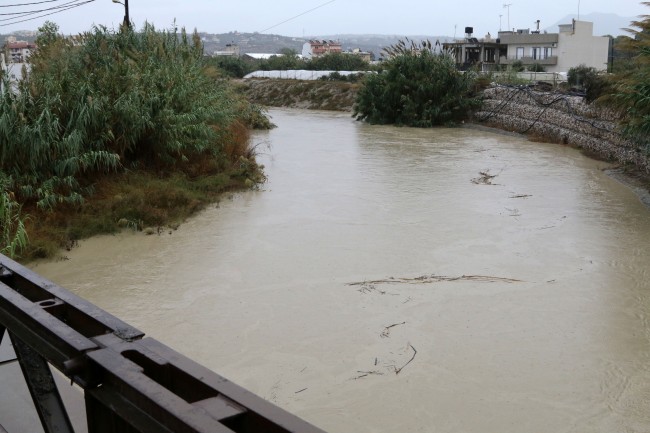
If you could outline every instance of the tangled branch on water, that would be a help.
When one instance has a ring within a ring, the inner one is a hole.
[[[479,275],[464,275],[456,277],[452,277],[432,274],[427,274],[413,278],[397,278],[391,277],[384,279],[348,283],[347,286],[360,286],[364,287],[382,284],[425,284],[441,282],[467,281],[488,282],[498,282],[513,283],[524,282],[521,280],[502,277]]]
[[[390,329],[397,326],[404,325],[406,324],[406,322],[402,322],[400,323],[396,323],[385,327],[381,334],[380,333],[381,338],[386,338],[390,337]]]
[[[492,180],[498,176],[498,174],[494,175],[489,174],[489,170],[485,170],[480,172],[479,171],[480,177],[475,178],[471,179],[471,182],[475,184],[488,185],[498,185],[493,183],[492,184]]]
[[[409,343],[408,342],[408,347],[410,347],[413,351],[414,352],[412,356],[406,364],[399,368],[395,368],[395,374],[397,375],[407,366],[414,360],[417,354],[417,350]]]

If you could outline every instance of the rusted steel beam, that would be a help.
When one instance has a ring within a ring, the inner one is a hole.
[[[10,337],[28,388],[45,433],[75,433],[63,402],[59,393],[47,361],[35,351],[15,336]]]
[[[6,327],[12,337],[23,342],[37,354],[28,356],[43,362],[36,370],[41,373],[48,372],[47,361],[84,388],[89,433],[161,433],[325,433],[319,429],[242,388],[151,338],[142,338],[144,334],[95,306],[12,261],[0,254],[0,327]],[[47,404],[51,404],[54,393],[49,389],[36,394],[47,397]],[[35,373],[25,372],[28,382]]]

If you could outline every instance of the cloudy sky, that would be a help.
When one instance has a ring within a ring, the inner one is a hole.
[[[178,25],[211,33],[221,33],[230,31],[272,33],[290,36],[367,33],[405,35],[461,35],[466,26],[473,26],[477,35],[498,31],[500,24],[503,30],[508,29],[508,21],[511,28],[532,28],[536,20],[541,20],[541,28],[548,27],[570,14],[613,13],[623,17],[633,17],[650,13],[650,8],[635,0],[547,0],[543,1],[523,0],[412,0],[408,2],[391,0],[229,0],[129,0],[130,19],[139,27],[145,21],[153,22],[158,28],[169,28],[175,19]],[[95,23],[116,28],[124,17],[124,7],[109,0],[0,0],[0,33],[26,29],[36,29],[47,19],[57,23],[64,34],[72,34],[87,30]],[[55,14],[23,22],[17,22],[44,14],[59,11]],[[39,11],[43,11],[30,15],[13,14]],[[25,6],[15,5],[33,3]],[[80,5],[71,9],[64,8]]]

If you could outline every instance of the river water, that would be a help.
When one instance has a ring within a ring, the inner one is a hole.
[[[587,159],[574,149],[476,129],[417,129],[371,126],[355,122],[346,114],[284,110],[272,110],[273,120],[279,128],[253,136],[269,179],[260,190],[233,194],[183,224],[176,232],[150,236],[130,233],[90,239],[66,255],[68,260],[36,264],[35,270],[228,378],[330,432],[361,433],[469,432],[473,433],[650,432],[650,212],[628,188],[604,174],[605,163]]]

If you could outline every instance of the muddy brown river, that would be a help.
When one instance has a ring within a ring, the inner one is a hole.
[[[476,129],[417,129],[371,126],[355,122],[346,114],[283,110],[272,110],[273,120],[279,128],[253,136],[269,180],[260,190],[233,194],[183,224],[176,232],[150,236],[131,233],[90,239],[65,255],[68,260],[37,264],[33,269],[228,378],[331,433],[406,433],[425,432],[474,433],[649,432],[650,420],[650,212],[630,189],[604,173],[607,164],[586,158],[574,149]]]

